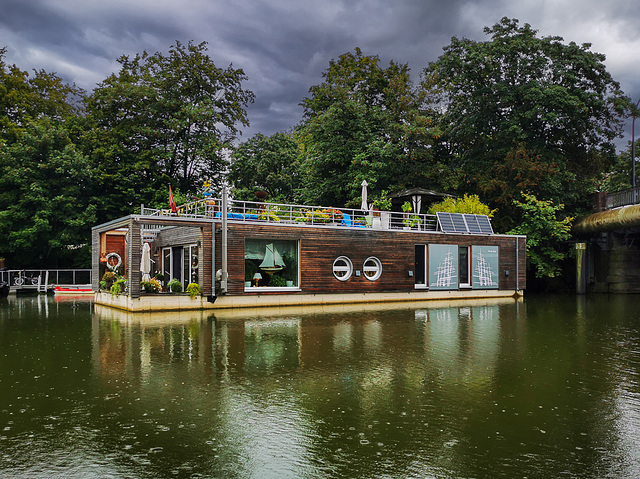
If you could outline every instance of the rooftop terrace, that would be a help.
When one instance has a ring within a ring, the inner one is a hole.
[[[493,234],[489,220],[486,216],[441,213],[437,215],[417,214],[409,212],[371,211],[357,209],[241,201],[228,199],[227,204],[227,220],[231,222],[251,223],[342,228],[367,228],[385,230],[405,230],[417,232],[441,232],[454,233]],[[171,217],[222,220],[222,200],[217,198],[209,198],[194,201],[178,207],[176,212],[169,209],[154,209],[141,207],[141,215],[149,217]]]
[[[397,229],[395,230],[410,229],[434,232],[439,231],[437,217],[432,215],[396,212],[367,211],[356,209],[257,202],[238,201],[229,199],[227,203],[227,220],[235,222],[270,223],[309,226],[323,226],[355,228]],[[222,219],[222,200],[217,198],[210,198],[198,200],[179,206],[176,213],[169,209],[154,209],[141,207],[141,214],[145,216],[174,217],[209,219]]]

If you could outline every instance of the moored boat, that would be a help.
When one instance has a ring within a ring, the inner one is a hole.
[[[92,294],[93,292],[92,287],[82,286],[78,286],[76,287],[72,286],[66,287],[56,286],[53,291],[55,295],[64,295],[68,294],[72,295],[85,294]]]

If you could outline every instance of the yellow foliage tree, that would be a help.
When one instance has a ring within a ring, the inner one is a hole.
[[[427,212],[430,214],[435,214],[439,212],[459,213],[470,214],[484,215],[492,217],[497,210],[491,210],[488,205],[482,203],[477,195],[469,195],[465,194],[462,198],[456,198],[450,197],[446,198],[441,202],[432,204]]]

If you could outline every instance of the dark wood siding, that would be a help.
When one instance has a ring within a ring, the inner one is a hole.
[[[229,294],[244,294],[244,242],[246,238],[265,239],[298,240],[300,249],[300,288],[303,293],[337,293],[385,291],[409,291],[414,289],[414,278],[407,273],[414,270],[415,244],[452,244],[468,246],[478,245],[499,247],[499,289],[526,289],[525,257],[525,239],[511,236],[482,236],[361,229],[294,227],[271,225],[230,224],[228,235],[228,270],[229,274],[228,289]],[[355,270],[362,271],[364,261],[371,256],[377,257],[383,265],[382,276],[376,281],[369,281],[362,273],[359,277],[354,274],[348,281],[339,281],[334,277],[332,269],[334,260],[341,255],[349,257]],[[216,270],[221,266],[220,232],[219,225],[216,229]]]
[[[213,266],[212,257],[212,225],[211,223],[202,228],[202,246],[200,256],[201,254],[200,273],[203,294],[208,296],[212,294],[212,284],[213,286],[212,271]]]

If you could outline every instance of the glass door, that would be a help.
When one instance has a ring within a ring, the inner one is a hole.
[[[171,248],[162,248],[162,273],[164,277],[164,285],[166,286],[173,277],[172,272],[172,252]]]
[[[426,245],[415,245],[415,259],[414,272],[415,288],[427,288],[427,280],[426,282],[427,274],[427,250]]]

